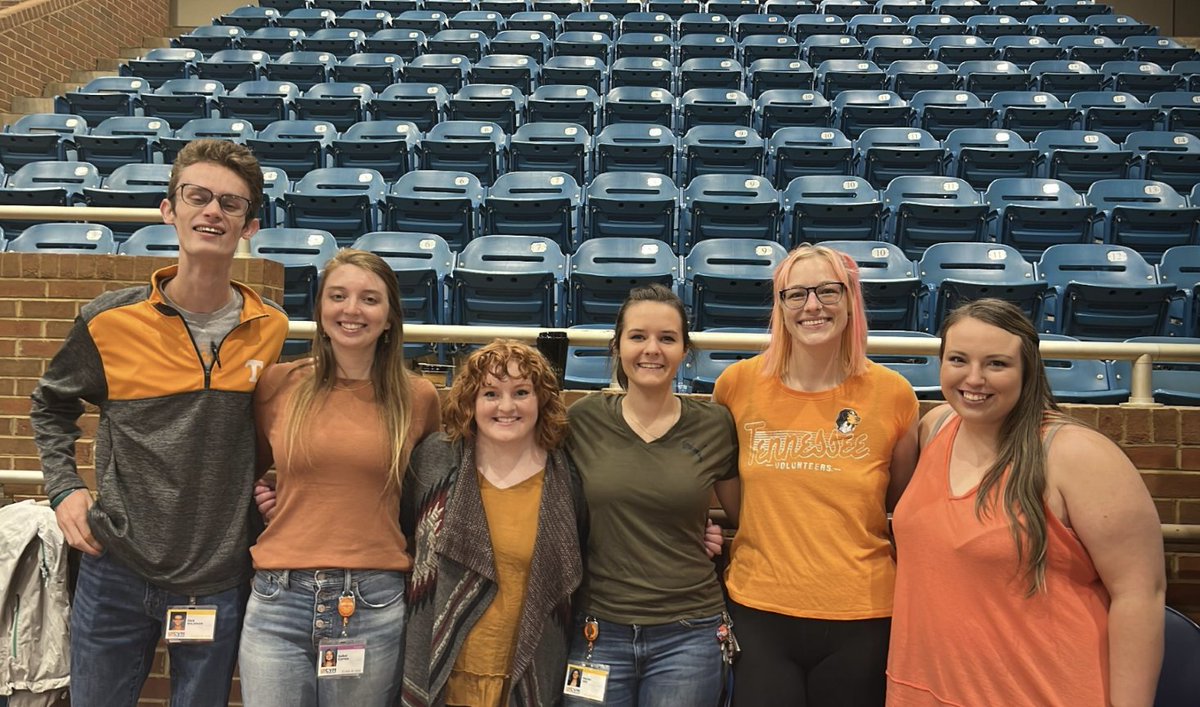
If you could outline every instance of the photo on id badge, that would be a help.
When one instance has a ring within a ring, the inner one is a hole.
[[[578,663],[568,663],[563,691],[564,695],[571,696],[603,704],[608,672],[608,666],[595,663],[582,662]]]
[[[167,608],[164,639],[171,643],[196,642],[209,642],[213,640],[215,633],[217,608],[213,606],[172,606]]]

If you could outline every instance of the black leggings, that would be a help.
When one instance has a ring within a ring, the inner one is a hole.
[[[885,675],[891,619],[887,618],[843,621],[797,618],[749,608],[730,601],[729,606],[742,652],[735,667],[733,707],[882,707],[885,701],[886,685]]]

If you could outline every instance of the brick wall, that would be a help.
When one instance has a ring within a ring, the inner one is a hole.
[[[153,270],[172,261],[158,258],[0,253],[0,469],[39,469],[28,420],[30,391],[71,325],[80,305],[103,291],[146,282]],[[1200,408],[1131,409],[1112,406],[1068,406],[1069,411],[1114,439],[1139,466],[1164,523],[1200,524]],[[1168,547],[1168,602],[1200,619],[1200,547]],[[251,285],[276,301],[281,301],[282,268],[276,264],[257,260],[237,260],[233,277]],[[168,665],[161,647],[142,697],[141,705],[166,705],[169,696]],[[43,498],[41,486],[0,485],[0,504],[27,498]],[[93,483],[91,441],[86,439],[78,444],[78,455],[89,483]],[[85,435],[95,429],[94,414],[83,418]],[[236,680],[232,705],[239,701]],[[578,393],[568,393],[568,403],[579,397]]]
[[[13,96],[41,96],[46,83],[67,80],[72,69],[93,70],[97,58],[117,57],[122,47],[142,47],[144,36],[161,36],[168,25],[170,0],[28,0],[21,3],[0,9],[0,99],[0,111],[9,111]]]
[[[30,394],[52,355],[57,351],[81,305],[104,291],[148,283],[152,271],[172,263],[173,259],[141,257],[0,253],[0,469],[36,470],[40,467],[29,424]],[[235,261],[233,277],[278,303],[282,301],[283,269],[278,263],[253,259]],[[166,706],[170,692],[166,652],[160,647],[140,705]],[[95,432],[96,416],[90,411],[81,422],[85,437],[76,446],[83,477],[94,489],[93,445],[89,437]],[[0,504],[30,498],[45,498],[41,485],[0,485]],[[233,704],[241,704],[236,683]]]

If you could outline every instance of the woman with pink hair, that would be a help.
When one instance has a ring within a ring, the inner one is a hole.
[[[895,566],[886,517],[908,483],[916,462],[918,405],[911,386],[898,374],[866,359],[867,325],[859,269],[849,256],[823,246],[801,245],[776,268],[769,343],[763,354],[730,366],[717,381],[713,398],[731,410],[739,436],[740,509],[724,506],[739,529],[734,539],[726,581],[732,614],[743,653],[735,671],[733,705],[883,705]]]

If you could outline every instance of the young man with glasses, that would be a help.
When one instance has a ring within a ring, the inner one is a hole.
[[[184,613],[190,618],[184,640],[169,643],[173,705],[227,705],[245,602],[254,519],[251,489],[256,474],[252,395],[262,370],[278,358],[288,327],[283,311],[231,277],[236,244],[256,233],[264,185],[259,164],[247,148],[225,141],[200,140],[183,147],[172,169],[168,195],[160,206],[164,222],[176,227],[180,248],[178,264],[154,272],[150,284],[105,293],[82,307],[74,326],[34,391],[31,418],[42,461],[46,490],[68,543],[83,553],[71,619],[71,703],[90,706],[135,706],[168,615]],[[99,407],[100,421],[95,437],[96,501],[78,473],[74,453],[84,401]]]

